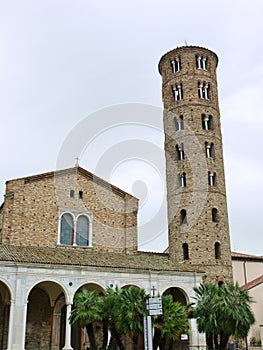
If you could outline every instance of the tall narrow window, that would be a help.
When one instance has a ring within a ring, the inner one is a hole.
[[[87,217],[83,215],[82,215],[77,218],[76,234],[76,244],[79,246],[88,246],[89,244],[89,221]]]
[[[182,86],[181,84],[177,84],[177,85],[172,87],[173,94],[175,102],[176,101],[181,100],[183,99]]]
[[[74,227],[73,218],[70,214],[66,213],[64,214],[63,214],[61,218],[60,229],[60,242],[61,244],[65,244],[72,245],[73,243]]]
[[[186,187],[186,173],[184,172],[181,174],[179,174],[179,183],[180,187]]]
[[[79,199],[83,199],[83,191],[79,191]]]
[[[202,114],[202,128],[205,130],[211,130],[212,128],[212,116],[210,115],[208,116],[204,114]]]
[[[212,221],[214,222],[218,222],[218,210],[216,208],[212,208]]]
[[[200,99],[204,99],[209,100],[210,98],[210,84],[205,82],[199,82],[198,85],[198,95]]]
[[[180,57],[178,57],[176,58],[171,61],[172,69],[173,73],[175,73],[181,70],[181,62]]]
[[[189,250],[188,245],[187,243],[183,243],[182,247],[183,249],[183,259],[185,260],[189,260]]]
[[[206,156],[208,158],[212,158],[214,155],[214,147],[213,143],[211,143],[205,142]]]
[[[215,244],[215,259],[220,259],[221,257],[221,249],[220,244],[221,243],[217,242]]]
[[[179,115],[181,116],[177,118],[176,116],[174,119],[174,120],[176,131],[184,130],[184,122],[183,115]]]
[[[215,186],[216,184],[216,173],[214,172],[210,172],[209,170],[208,175],[208,184],[211,186]]]
[[[178,160],[184,160],[184,147],[182,142],[181,145],[176,145],[177,154],[178,158]]]
[[[181,224],[187,224],[187,213],[185,209],[182,209],[180,213],[181,217]]]
[[[74,198],[74,190],[70,190],[70,198]]]

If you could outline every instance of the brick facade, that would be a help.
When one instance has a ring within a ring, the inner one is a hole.
[[[205,269],[208,280],[217,280],[232,279],[230,243],[226,197],[220,117],[218,98],[216,71],[218,60],[217,56],[210,50],[199,47],[185,46],[171,51],[164,55],[159,62],[159,70],[162,77],[162,90],[164,109],[164,120],[168,209],[169,231],[169,253],[175,261],[193,265]],[[200,83],[204,86],[209,86],[209,95],[200,97],[199,88]],[[204,129],[204,123],[201,119],[205,116],[212,116],[211,123],[208,130]],[[175,118],[178,118],[183,115],[183,130],[176,130]],[[184,151],[184,159],[178,159],[178,151],[176,147],[183,145]],[[208,182],[209,172],[215,174],[215,185],[211,186]],[[212,142],[213,148],[213,154],[207,158],[206,144],[211,145]],[[186,180],[186,185],[182,187],[178,176],[184,173]],[[187,214],[187,223],[183,223],[180,214],[183,209]],[[184,258],[182,244],[188,245],[188,258]],[[205,59],[205,66],[198,67],[198,57]],[[178,69],[174,72],[173,65],[175,60],[180,63]],[[215,244],[220,248],[219,256],[215,257]],[[180,95],[175,97],[174,89],[180,87]],[[212,209],[216,210],[216,219],[212,220]]]

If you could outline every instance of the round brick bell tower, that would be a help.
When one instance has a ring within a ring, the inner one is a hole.
[[[183,46],[175,49],[165,54],[159,62],[159,71],[162,76],[162,92],[164,108],[164,120],[167,190],[169,230],[169,253],[172,259],[177,263],[189,264],[205,271],[204,279],[219,282],[232,279],[232,267],[226,195],[221,131],[216,72],[218,58],[216,54],[205,48],[193,46]]]

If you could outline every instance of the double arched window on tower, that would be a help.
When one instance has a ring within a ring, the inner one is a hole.
[[[66,245],[83,246],[91,246],[91,239],[92,217],[90,214],[80,214],[76,215],[69,212],[64,212],[60,217],[60,222],[59,239],[58,243]]]

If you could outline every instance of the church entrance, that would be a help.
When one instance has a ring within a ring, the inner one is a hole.
[[[8,348],[8,331],[9,323],[10,303],[10,295],[9,291],[7,287],[4,283],[0,281],[0,350],[4,350]]]

